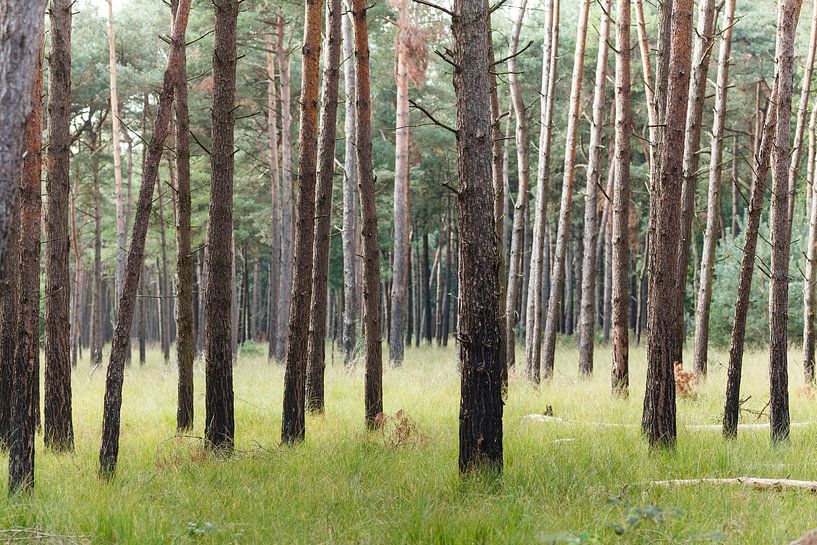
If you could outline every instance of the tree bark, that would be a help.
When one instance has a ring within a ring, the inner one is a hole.
[[[774,442],[788,440],[790,421],[789,413],[787,360],[788,340],[787,336],[789,251],[791,232],[789,209],[790,195],[789,178],[789,165],[794,54],[794,40],[802,0],[783,0],[779,7],[776,53],[778,78],[778,120],[775,133],[775,144],[772,150],[772,192],[770,212],[771,252],[769,300],[770,354],[769,366],[770,376],[770,415],[771,437]]]
[[[31,2],[6,2],[0,26],[0,101],[3,105],[0,115],[0,278],[6,273],[2,268],[7,261],[5,255],[8,249],[16,250],[17,239],[11,237],[17,215],[15,210],[20,178],[26,121],[32,108],[31,101],[33,81],[31,75],[36,68],[40,42],[44,24],[44,12],[47,0],[35,0]]]
[[[338,0],[330,0],[327,4],[326,32],[320,137],[318,145],[318,175],[315,211],[316,221],[313,254],[314,265],[308,351],[308,371],[306,389],[306,406],[309,411],[322,413],[324,409],[324,384],[325,350],[327,326],[327,309],[332,201],[335,159],[335,148],[340,68],[342,1]]]
[[[617,0],[616,20],[615,121],[615,170],[612,237],[613,241],[612,264],[612,314],[611,319],[613,347],[612,360],[612,389],[614,394],[627,397],[629,387],[629,342],[628,338],[629,276],[630,165],[630,136],[632,132],[630,63],[630,0]],[[592,331],[592,312],[588,320]],[[595,201],[591,212],[595,215]],[[606,13],[610,13],[609,4]]]
[[[44,441],[45,446],[58,451],[73,450],[74,443],[71,390],[70,266],[69,208],[70,204],[70,175],[69,164],[71,137],[70,132],[71,104],[71,25],[73,3],[69,0],[52,0],[50,12],[51,42],[49,56],[48,145],[46,190],[48,195],[48,208],[46,220],[47,257],[46,268],[46,315]],[[31,197],[30,207],[37,210],[37,241],[39,241],[40,178],[38,164],[36,175],[36,201]],[[35,278],[39,279],[39,256],[36,261]],[[31,243],[28,250],[32,252],[35,245]],[[39,313],[39,296],[35,306]],[[39,321],[33,327],[39,332]],[[35,249],[39,253],[39,242]]]
[[[797,113],[797,118],[792,147],[788,173],[789,193],[788,221],[790,238],[793,221],[795,202],[795,197],[800,166],[800,158],[802,153],[804,132],[806,127],[809,101],[811,94],[812,79],[815,61],[815,53],[817,53],[817,2],[813,2],[809,47],[803,71],[800,96]],[[800,0],[800,6],[802,6],[802,0]],[[798,18],[800,8],[798,8]]]
[[[501,471],[503,463],[502,440],[502,363],[500,338],[499,277],[500,252],[499,237],[487,235],[496,231],[492,185],[490,92],[488,39],[490,20],[488,0],[455,0],[453,4],[452,34],[453,38],[454,75],[457,115],[457,162],[460,185],[458,197],[458,226],[460,236],[458,354],[462,370],[460,412],[459,467],[461,474],[485,468]]]
[[[702,129],[702,116],[705,99],[709,62],[714,40],[714,22],[715,0],[704,0],[699,3],[697,27],[695,31],[691,78],[686,117],[684,146],[681,227],[678,269],[679,284],[675,292],[679,300],[675,306],[675,344],[673,348],[673,360],[681,362],[683,358],[683,347],[686,335],[685,328],[685,301],[692,221],[695,211],[695,198],[698,182],[698,173],[700,161],[700,144]],[[706,372],[695,369],[702,374]]]
[[[712,281],[715,264],[715,257],[718,235],[718,221],[720,208],[721,164],[723,160],[723,148],[725,121],[728,105],[727,98],[731,57],[731,43],[735,14],[735,0],[727,0],[722,28],[724,29],[719,54],[714,119],[710,142],[710,156],[706,227],[700,267],[700,282],[696,305],[696,311],[694,357],[694,366],[696,373],[705,375],[707,370],[710,310],[712,291]]]
[[[550,182],[550,161],[553,125],[553,112],[555,100],[555,85],[557,72],[560,0],[548,0],[545,4],[545,19],[544,24],[546,31],[543,50],[543,72],[541,82],[539,152],[538,162],[536,203],[532,241],[531,268],[531,279],[528,288],[528,308],[526,324],[526,370],[528,378],[535,383],[539,383],[541,372],[541,338],[543,315],[543,284],[545,275],[549,275],[544,266],[545,242],[545,229],[547,221],[547,205]]]
[[[163,151],[163,143],[168,133],[174,92],[181,75],[181,61],[184,56],[182,48],[191,0],[180,0],[172,35],[172,43],[162,86],[153,134],[150,141],[137,206],[125,280],[117,318],[111,354],[107,372],[103,419],[102,445],[100,452],[100,476],[110,478],[115,472],[119,446],[120,415],[125,362],[137,290],[144,258],[145,243],[155,184]]]
[[[523,255],[525,251],[525,221],[529,197],[529,176],[527,115],[519,81],[518,52],[519,38],[526,8],[527,0],[522,0],[515,12],[509,43],[508,77],[511,101],[516,123],[515,140],[517,155],[517,194],[514,207],[510,257],[508,265],[508,285],[505,312],[505,328],[506,365],[511,369],[515,364],[516,325],[519,320],[518,312],[523,286]]]
[[[270,270],[268,292],[268,318],[267,328],[268,350],[268,360],[272,361],[276,354],[276,340],[278,336],[278,325],[279,315],[284,309],[280,304],[280,279],[282,268],[282,204],[280,196],[281,188],[279,150],[278,146],[277,97],[275,85],[275,45],[271,33],[267,40],[267,106],[268,110],[267,125],[269,145],[271,214],[272,223],[271,234],[271,249]]]
[[[576,144],[578,136],[587,27],[588,16],[590,4],[589,0],[582,0],[579,9],[576,44],[573,62],[573,70],[566,135],[564,171],[561,196],[556,245],[553,257],[553,268],[544,337],[543,365],[545,378],[552,378],[556,344],[556,329],[558,312],[561,306],[563,293],[566,249],[570,224],[576,154]]]
[[[691,63],[692,0],[673,0],[671,42],[668,78],[665,134],[660,147],[660,176],[652,190],[650,278],[648,304],[648,325],[649,333],[647,353],[648,366],[642,426],[651,446],[674,446],[676,439],[674,361],[672,352],[675,314],[678,298],[676,294],[680,272],[677,268],[681,235],[681,205],[683,172],[682,157],[678,150],[683,150]]]
[[[191,198],[190,175],[190,149],[186,51],[183,51],[180,67],[180,75],[175,92],[175,137],[177,212],[176,240],[177,250],[176,275],[176,327],[177,331],[176,352],[179,375],[178,382],[177,409],[177,430],[182,431],[192,429],[194,420],[194,401],[193,366],[195,355],[194,339],[193,290],[193,257],[191,245]],[[171,6],[174,22],[178,12],[179,0],[171,0]]]
[[[344,126],[345,142],[343,196],[343,231],[342,235],[343,251],[344,302],[343,317],[343,342],[344,361],[347,366],[351,363],[356,346],[357,312],[357,285],[356,274],[358,213],[357,208],[357,168],[355,131],[356,123],[356,113],[355,96],[356,82],[355,63],[350,61],[354,54],[353,31],[350,2],[346,0],[344,7],[345,13],[342,20],[343,48],[343,57],[348,60],[343,63],[344,73],[345,113]]]
[[[291,60],[284,44],[284,16],[280,15],[277,22],[277,53],[280,83],[281,133],[282,182],[281,201],[281,221],[282,225],[281,238],[280,294],[276,346],[277,359],[282,362],[285,357],[290,311],[294,261],[293,233],[294,229],[293,204],[293,184],[292,179],[293,167],[291,137],[292,123],[291,107],[290,66]]]
[[[815,145],[817,118],[817,102],[812,109],[809,127],[809,148],[807,164],[808,180],[806,189],[810,204],[807,208],[809,212],[809,219],[808,240],[806,252],[806,266],[804,286],[804,304],[803,361],[806,384],[815,384],[815,344],[817,344],[817,295],[817,244],[817,208],[814,197],[815,189],[814,179]]]
[[[396,366],[401,366],[404,356],[404,347],[403,338],[408,268],[408,257],[410,205],[409,195],[410,189],[409,160],[411,133],[409,107],[409,65],[411,52],[407,40],[412,25],[408,0],[398,0],[396,5],[398,13],[396,47],[397,53],[395,78],[397,87],[395,143],[394,212],[394,231],[393,284],[391,294],[391,328],[389,348],[389,359]]]
[[[123,189],[121,151],[120,147],[121,123],[117,82],[117,66],[114,25],[113,27],[113,0],[107,0],[108,8],[107,31],[108,38],[110,90],[110,101],[112,128],[112,151],[114,168],[115,188],[116,223],[116,239],[117,243],[115,277],[115,298],[117,302],[121,295],[125,271],[127,227],[125,223],[125,212],[123,200]],[[49,236],[49,241],[53,239]]]
[[[596,68],[592,120],[585,194],[584,233],[584,247],[589,250],[584,252],[583,257],[579,323],[579,370],[581,375],[588,376],[593,372],[594,333],[596,290],[596,247],[598,235],[598,188],[601,166],[601,154],[604,124],[604,103],[608,64],[608,60],[611,0],[607,0],[604,5],[599,36],[599,44]]]
[[[308,0],[305,4],[305,19],[302,68],[303,82],[300,101],[301,107],[300,115],[298,187],[294,267],[285,362],[284,393],[281,440],[288,444],[302,441],[305,435],[304,404],[309,334],[309,313],[303,310],[309,308],[312,297],[313,247],[315,236],[315,203],[318,135],[318,104],[323,0]]]
[[[365,421],[368,428],[377,427],[377,415],[383,412],[382,387],[381,318],[380,307],[380,264],[372,154],[369,38],[367,20],[367,4],[365,0],[352,0],[357,84],[356,91],[356,147],[360,202],[363,219],[364,288],[363,292],[365,309],[364,317],[366,350],[365,379]]]
[[[11,424],[9,462],[9,492],[14,493],[32,489],[34,485],[35,431],[37,419],[39,368],[40,237],[41,227],[41,166],[43,95],[43,73],[42,46],[44,38],[41,34],[41,49],[38,63],[33,73],[32,108],[27,120],[22,175],[19,185],[20,194],[19,271],[20,278],[18,306],[19,316],[11,398]],[[70,359],[67,369],[70,374]]]

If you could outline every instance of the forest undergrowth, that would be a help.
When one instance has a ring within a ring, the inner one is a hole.
[[[652,480],[710,477],[755,477],[817,480],[817,411],[814,392],[804,388],[798,350],[790,354],[792,421],[806,424],[792,427],[791,442],[772,447],[767,429],[741,430],[736,441],[724,441],[719,431],[691,430],[685,424],[719,424],[723,407],[726,354],[712,353],[708,380],[694,386],[694,394],[678,400],[678,450],[651,456],[639,431],[645,374],[644,347],[631,352],[631,395],[624,401],[610,396],[609,348],[597,348],[593,379],[578,379],[576,348],[564,343],[557,353],[555,379],[535,390],[519,373],[512,373],[504,420],[505,470],[501,479],[488,476],[462,481],[456,471],[459,383],[454,348],[409,348],[403,368],[386,368],[384,378],[385,432],[365,432],[363,417],[363,368],[344,369],[340,352],[327,351],[326,414],[307,417],[306,443],[293,447],[279,446],[283,367],[266,363],[266,349],[245,349],[235,365],[236,454],[228,459],[205,453],[202,447],[204,373],[201,360],[195,366],[196,427],[187,434],[175,436],[176,368],[163,365],[160,351],[149,351],[147,365],[130,364],[125,379],[120,460],[116,478],[109,483],[96,478],[105,372],[83,361],[74,372],[76,452],[67,455],[43,452],[41,435],[37,445],[37,486],[31,495],[0,497],[0,541],[43,543],[230,543],[485,544],[508,543],[678,543],[785,544],[817,525],[817,496],[807,491],[757,490],[741,485],[654,486]],[[745,356],[742,423],[766,423],[768,354],[757,352]],[[551,411],[555,419],[542,422],[524,416]],[[7,478],[4,453],[0,479]]]

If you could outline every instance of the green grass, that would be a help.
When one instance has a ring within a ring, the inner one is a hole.
[[[307,417],[307,441],[301,446],[279,447],[283,368],[246,355],[235,366],[237,454],[230,460],[203,456],[196,438],[174,438],[176,369],[162,365],[159,354],[151,351],[148,365],[129,367],[125,383],[119,470],[112,483],[96,479],[105,371],[82,365],[74,374],[75,454],[43,453],[41,439],[37,446],[36,491],[30,496],[9,499],[0,493],[0,528],[29,527],[62,534],[89,535],[94,543],[271,543],[445,544],[464,543],[552,543],[555,534],[597,536],[600,543],[787,543],[817,524],[817,497],[807,492],[756,491],[745,487],[704,485],[681,488],[658,488],[644,483],[652,479],[751,476],[817,479],[817,426],[794,428],[789,444],[772,447],[767,430],[742,432],[735,442],[725,442],[718,432],[679,431],[677,452],[650,453],[636,428],[599,428],[589,425],[528,422],[520,417],[552,405],[555,415],[576,420],[639,423],[644,383],[644,349],[632,351],[632,394],[626,401],[612,399],[609,392],[610,350],[597,348],[595,377],[589,382],[577,379],[577,350],[565,344],[557,354],[555,380],[536,391],[519,376],[512,376],[505,416],[505,471],[502,479],[460,481],[456,468],[459,382],[454,349],[412,348],[402,369],[386,369],[384,403],[388,414],[403,408],[416,422],[423,442],[399,448],[388,448],[381,436],[363,431],[363,369],[345,370],[337,351],[327,366],[327,414]],[[679,401],[678,423],[717,423],[720,419],[725,378],[725,355],[714,353],[709,378],[696,400]],[[746,405],[759,410],[767,402],[767,355],[757,352],[746,356],[743,397],[752,396]],[[815,420],[814,401],[796,392],[803,385],[798,352],[791,352],[792,421]],[[656,524],[650,520],[617,536],[611,527],[637,513],[657,514],[659,508],[667,515]],[[193,436],[202,434],[204,375],[200,361],[196,369],[196,427]],[[2,455],[0,481],[5,483],[7,459]],[[575,438],[573,442],[554,443],[560,438]]]

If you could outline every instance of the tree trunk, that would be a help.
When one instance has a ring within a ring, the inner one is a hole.
[[[629,225],[630,213],[629,209],[630,191],[630,135],[632,131],[632,122],[630,98],[631,91],[630,68],[630,0],[617,0],[616,21],[615,142],[615,174],[613,203],[612,232],[613,251],[612,256],[612,313],[611,320],[613,347],[612,360],[612,389],[614,394],[627,397],[629,388],[629,342],[628,338],[629,277]],[[605,13],[609,13],[609,5]]]
[[[175,121],[177,214],[176,239],[177,251],[176,274],[176,327],[177,331],[176,352],[179,375],[178,381],[177,430],[182,431],[192,429],[194,420],[194,403],[193,366],[195,355],[194,339],[193,290],[193,257],[191,245],[191,198],[190,175],[190,149],[186,52],[183,51],[180,67],[180,76],[175,92]],[[174,22],[178,12],[179,0],[172,0],[171,5]]]
[[[429,264],[429,246],[428,233],[423,233],[423,253],[422,274],[423,288],[422,292],[423,298],[423,309],[422,324],[423,336],[429,345],[432,339],[431,326],[432,317],[431,306],[431,268]]]
[[[677,270],[679,271],[679,284],[675,292],[679,300],[675,307],[675,344],[673,348],[673,360],[681,362],[683,358],[683,348],[685,337],[685,301],[692,221],[695,211],[695,198],[698,182],[698,173],[700,161],[700,146],[703,108],[706,96],[707,77],[710,57],[714,42],[714,22],[715,0],[704,0],[699,3],[697,27],[695,31],[692,70],[686,116],[683,164],[682,206],[681,217],[681,235]]]
[[[731,238],[736,239],[739,233],[739,197],[740,193],[739,182],[739,167],[738,158],[739,136],[736,132],[733,138],[732,153],[731,176],[731,188],[732,192],[731,207],[732,211],[731,216]]]
[[[580,305],[579,328],[579,370],[581,375],[588,376],[592,373],[595,336],[596,266],[596,248],[598,233],[598,188],[601,166],[601,151],[603,144],[604,116],[604,103],[608,65],[608,60],[611,0],[606,0],[603,10],[599,39],[599,43],[596,67],[592,121],[585,195],[584,232],[584,247],[589,250],[584,252]]]
[[[191,0],[180,0],[172,35],[172,43],[159,99],[159,105],[150,142],[138,200],[124,286],[119,306],[111,354],[107,372],[103,419],[102,445],[100,452],[100,476],[111,478],[115,472],[119,445],[120,415],[125,361],[133,315],[137,288],[144,259],[145,242],[155,185],[163,150],[163,144],[168,132],[174,92],[181,75],[181,61],[184,57],[183,46]]]
[[[208,449],[231,452],[234,446],[234,399],[232,373],[235,317],[233,311],[234,299],[235,254],[233,224],[234,126],[236,67],[236,29],[238,10],[238,0],[219,0],[215,2],[215,43],[213,59],[213,73],[214,85],[212,115],[211,194],[208,216],[207,245],[208,249],[208,272],[205,311],[205,361],[206,365],[205,420],[205,445]]]
[[[305,25],[302,68],[303,80],[300,102],[301,106],[300,117],[298,187],[294,266],[285,361],[284,393],[281,441],[288,444],[303,441],[305,433],[304,405],[310,320],[309,313],[303,310],[309,308],[312,297],[313,247],[315,236],[315,203],[318,133],[318,103],[323,1],[319,0],[308,0],[305,4]]]
[[[545,4],[545,35],[543,53],[543,70],[540,95],[540,127],[536,203],[532,240],[531,273],[532,280],[528,287],[528,308],[526,324],[526,374],[533,383],[539,383],[541,370],[541,339],[543,312],[543,284],[545,276],[550,274],[544,268],[545,240],[545,230],[547,222],[547,205],[550,182],[550,160],[552,140],[556,74],[557,70],[560,0],[548,0]],[[594,148],[591,143],[591,155]],[[521,24],[521,14],[518,22]]]
[[[674,446],[676,438],[674,362],[673,347],[678,278],[683,272],[677,270],[681,235],[681,206],[683,171],[683,160],[684,132],[689,90],[689,75],[691,66],[692,0],[673,0],[671,41],[664,136],[660,149],[660,175],[652,189],[650,236],[651,236],[650,276],[647,319],[649,332],[647,355],[648,365],[642,429],[647,435],[651,446]]]
[[[3,265],[7,262],[5,255],[9,249],[16,252],[17,239],[12,237],[17,217],[16,204],[20,178],[27,118],[32,109],[31,100],[33,81],[32,75],[36,67],[44,21],[45,0],[37,0],[30,2],[4,2],[3,18],[0,22],[0,59],[4,59],[0,67],[0,89],[4,89],[3,106],[0,115],[0,277],[4,276]]]
[[[39,371],[40,236],[41,228],[41,166],[43,95],[43,67],[42,52],[43,36],[41,35],[41,49],[38,64],[33,72],[32,109],[27,119],[22,174],[19,184],[20,207],[19,260],[18,328],[11,397],[11,424],[9,462],[9,493],[33,489],[34,483],[35,430],[37,418]],[[65,354],[67,370],[70,375],[69,354]],[[73,436],[69,435],[69,447],[72,443]],[[70,420],[70,400],[69,396],[69,424]]]
[[[100,131],[92,132],[90,147],[92,159],[92,176],[94,200],[94,263],[92,277],[91,343],[91,364],[95,367],[102,364],[103,335],[102,330],[102,263],[101,252],[102,248],[101,203],[101,195],[99,185],[99,159],[96,153],[99,148],[99,139]],[[47,244],[46,255],[46,268],[48,264],[50,251]],[[48,235],[48,213],[46,213],[46,238]]]
[[[280,297],[276,345],[277,360],[284,361],[285,355],[290,313],[294,260],[294,251],[293,185],[292,178],[293,168],[291,134],[292,127],[290,79],[291,59],[284,43],[284,16],[280,15],[277,22],[277,52],[280,82],[281,132],[281,156],[282,160],[281,223],[282,221],[280,284],[279,291]]]
[[[802,153],[804,132],[807,124],[806,116],[807,116],[812,83],[812,78],[817,50],[817,2],[813,2],[809,47],[803,71],[800,98],[797,113],[797,119],[792,148],[788,174],[789,190],[788,224],[790,238],[793,221],[797,183],[800,166],[800,158]],[[798,15],[802,5],[802,0],[799,0]]]
[[[525,221],[528,204],[529,178],[527,115],[519,81],[518,52],[519,38],[526,8],[527,0],[522,0],[516,10],[509,42],[508,78],[512,105],[516,123],[515,140],[517,155],[517,172],[518,178],[517,195],[514,207],[510,257],[508,265],[508,285],[505,312],[505,328],[506,365],[511,369],[515,364],[516,325],[519,320],[518,311],[523,285],[523,265]]]
[[[783,0],[779,7],[778,26],[776,50],[778,94],[778,120],[775,132],[775,144],[772,150],[772,192],[770,212],[771,252],[769,300],[770,354],[769,366],[770,376],[770,417],[771,437],[774,442],[788,440],[790,421],[789,413],[787,357],[788,344],[787,337],[789,250],[791,234],[789,210],[790,193],[789,180],[789,161],[795,33],[802,0]]]
[[[275,45],[271,34],[267,40],[267,106],[268,110],[267,123],[271,180],[270,186],[272,227],[271,232],[271,249],[270,270],[268,292],[268,320],[267,327],[268,349],[268,360],[272,361],[276,355],[276,340],[278,336],[278,322],[280,313],[285,311],[279,302],[281,290],[280,279],[282,271],[282,204],[279,193],[281,188],[278,139],[277,116],[277,100],[275,84]]]
[[[815,145],[817,118],[817,102],[812,109],[809,127],[809,147],[807,167],[808,174],[806,191],[811,205],[807,207],[809,214],[809,224],[806,254],[806,266],[804,286],[804,304],[803,361],[806,384],[815,384],[815,344],[817,344],[817,327],[815,323],[817,319],[817,277],[817,208],[814,196],[815,190],[814,179]]]
[[[396,5],[398,13],[396,46],[397,52],[395,80],[397,87],[395,144],[394,215],[394,232],[393,285],[391,295],[391,330],[389,348],[389,359],[395,366],[401,366],[404,356],[403,336],[408,270],[409,219],[409,194],[410,190],[409,159],[411,134],[409,108],[409,65],[411,53],[408,42],[411,25],[408,0],[399,0]]]
[[[171,338],[170,325],[171,321],[170,316],[170,310],[171,302],[168,278],[168,268],[167,247],[164,205],[164,193],[160,178],[157,178],[157,192],[158,214],[161,248],[161,266],[159,274],[160,284],[160,289],[158,301],[160,312],[161,348],[165,365],[169,365],[170,361],[170,348]],[[172,138],[172,132],[169,132],[169,138]]]
[[[125,223],[125,212],[123,200],[123,189],[121,151],[120,147],[121,123],[117,85],[117,64],[114,28],[113,23],[113,0],[107,0],[108,8],[107,33],[108,37],[111,117],[112,125],[112,151],[114,168],[115,188],[116,223],[116,239],[117,243],[115,277],[115,302],[121,295],[125,271],[127,227]],[[49,236],[49,240],[54,240]]]
[[[355,98],[356,80],[355,63],[350,61],[354,54],[353,31],[350,1],[346,0],[344,8],[345,13],[342,20],[343,48],[343,57],[348,60],[343,63],[344,71],[345,112],[344,127],[345,143],[343,197],[343,230],[342,234],[343,252],[344,301],[343,318],[343,343],[344,361],[347,366],[351,363],[356,345],[357,311],[357,284],[356,273],[357,245],[358,241],[357,234],[358,213],[357,208],[357,168],[355,131],[356,123],[356,111]]]
[[[776,130],[777,118],[778,82],[776,77],[771,96],[769,100],[770,108],[765,117],[761,140],[754,155],[752,189],[747,221],[739,281],[730,344],[726,397],[723,424],[723,435],[729,438],[736,438],[740,404],[740,386],[747,314],[750,301],[752,277],[754,272],[757,241],[767,177]]]
[[[459,444],[459,468],[461,473],[487,468],[501,471],[503,463],[502,440],[502,363],[500,338],[499,277],[500,251],[499,238],[485,235],[496,231],[492,185],[490,93],[488,40],[490,20],[488,0],[454,0],[452,29],[457,122],[457,162],[460,185],[458,197],[458,225],[460,237],[459,282],[459,361],[462,368]]]
[[[382,388],[382,371],[380,295],[380,265],[372,155],[369,38],[367,22],[366,0],[352,0],[357,84],[356,91],[356,153],[360,200],[363,222],[364,287],[366,360],[365,369],[365,421],[368,428],[377,427],[377,416],[383,411]]]
[[[70,184],[69,162],[71,139],[70,131],[71,109],[71,24],[73,3],[69,0],[52,0],[50,14],[51,40],[49,59],[48,141],[48,166],[46,184],[48,207],[46,219],[47,258],[46,263],[46,316],[44,438],[44,445],[57,451],[73,450],[74,443],[72,417],[71,372],[70,281],[70,239],[67,235],[69,230]],[[40,168],[38,163],[36,173],[36,189],[33,181],[29,191],[37,192],[36,201],[32,195],[30,205],[33,213],[36,208],[36,245],[32,241],[28,251],[33,253],[36,246],[37,257],[34,269],[37,282],[36,312],[39,312],[39,282]],[[32,326],[39,333],[39,318]],[[35,346],[39,349],[37,336]],[[38,132],[37,141],[42,139]]]
[[[587,27],[587,23],[590,4],[589,0],[582,0],[579,9],[576,44],[573,62],[573,70],[566,135],[564,171],[555,250],[553,257],[553,268],[544,337],[543,361],[545,378],[552,378],[556,344],[556,329],[558,312],[561,306],[564,282],[565,258],[570,222],[576,154],[576,144],[578,136]]]
[[[718,235],[718,220],[721,207],[720,197],[721,175],[721,166],[723,159],[723,144],[726,113],[728,106],[727,97],[729,81],[729,65],[731,58],[731,43],[735,14],[735,0],[728,0],[722,27],[724,31],[719,53],[714,119],[710,142],[710,157],[706,228],[700,268],[700,281],[696,307],[694,358],[694,366],[696,373],[705,375],[707,371],[710,310],[712,291],[712,281],[715,264],[715,257]]]
[[[329,0],[327,5],[326,32],[320,137],[318,145],[318,175],[315,211],[316,221],[313,252],[314,265],[308,351],[308,372],[306,388],[306,406],[309,411],[322,413],[324,409],[324,384],[325,350],[327,327],[327,307],[333,183],[334,179],[335,148],[340,67],[342,2],[338,0]]]

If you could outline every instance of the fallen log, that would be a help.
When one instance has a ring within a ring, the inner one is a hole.
[[[810,531],[805,534],[799,539],[789,544],[791,545],[817,545],[817,529],[815,529]]]
[[[690,479],[662,480],[650,481],[649,484],[653,485],[670,487],[671,486],[683,486],[703,484],[744,485],[749,486],[753,488],[766,490],[770,489],[774,490],[795,489],[807,490],[811,492],[817,492],[817,481],[811,481],[787,479],[757,478],[753,477],[740,477],[736,478],[708,478]]]
[[[582,425],[611,428],[640,428],[639,424],[615,423],[595,421],[583,421],[567,419],[553,416],[538,414],[530,414],[522,417],[523,420],[527,420],[539,422],[547,422]],[[680,427],[690,431],[720,431],[723,429],[721,424],[680,424]],[[769,429],[769,423],[750,423],[748,424],[738,424],[739,430],[750,430]],[[795,422],[790,424],[791,427],[802,427],[815,425],[817,422],[808,421],[810,422]]]

